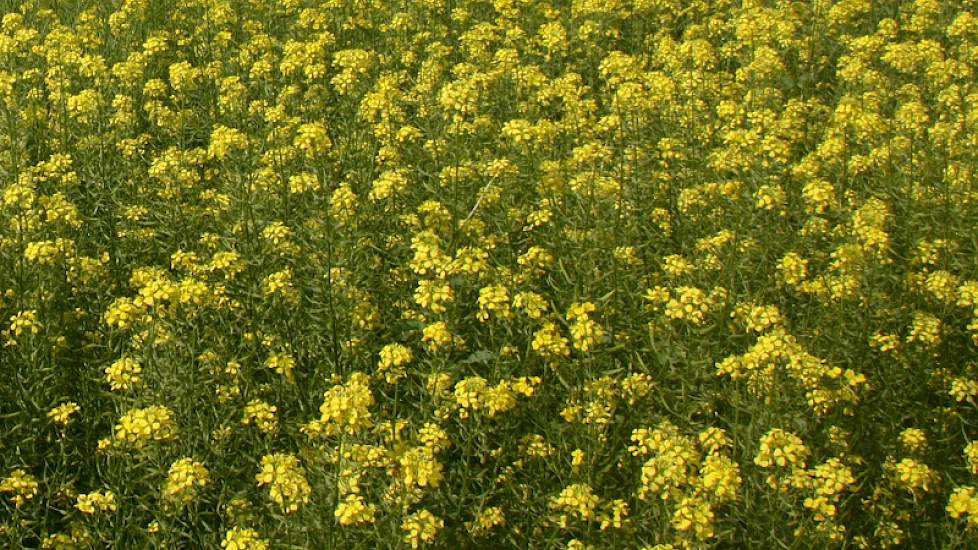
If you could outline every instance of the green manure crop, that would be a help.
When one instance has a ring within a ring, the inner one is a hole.
[[[978,538],[978,2],[929,0],[693,1],[665,0],[124,0],[64,2],[0,2],[0,547],[15,549],[437,549],[976,548]]]

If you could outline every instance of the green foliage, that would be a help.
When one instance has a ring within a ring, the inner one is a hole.
[[[534,1],[125,0],[112,2],[0,2],[0,420],[0,546],[12,548],[569,548],[953,548],[974,546],[978,521],[978,365],[977,86],[978,19],[974,2],[844,0],[839,2],[618,0]]]

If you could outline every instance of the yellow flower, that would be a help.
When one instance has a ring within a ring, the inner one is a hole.
[[[922,430],[918,428],[907,428],[900,433],[900,440],[902,445],[911,451],[921,451],[927,447],[927,440],[926,433]]]
[[[334,512],[334,515],[339,523],[344,526],[355,525],[372,524],[379,509],[373,504],[367,504],[362,496],[355,494],[348,494],[337,506]]]
[[[250,144],[248,136],[241,131],[236,129],[223,126],[216,126],[212,132],[210,144],[207,150],[207,154],[209,158],[220,160],[224,160],[230,155],[233,150],[245,151],[249,148]]]
[[[291,241],[292,231],[288,226],[279,221],[275,221],[264,227],[261,233],[262,240],[274,251],[280,253],[295,253],[299,248]]]
[[[942,341],[942,323],[939,318],[931,314],[919,311],[914,314],[914,318],[910,327],[910,331],[906,338],[906,343],[913,343],[918,342],[926,346],[931,347],[937,346]]]
[[[398,458],[399,469],[398,469],[400,481],[407,486],[416,485],[420,487],[437,487],[443,478],[442,466],[435,456],[434,449],[427,446],[419,446],[410,449]]]
[[[454,393],[456,402],[460,408],[459,413],[462,418],[466,418],[469,414],[469,410],[479,410],[485,406],[485,398],[489,387],[487,381],[481,377],[476,376],[466,378],[455,385]]]
[[[572,456],[571,465],[574,472],[578,472],[585,462],[586,455],[584,451],[580,449],[575,449],[571,454]]]
[[[286,268],[266,276],[262,281],[262,286],[264,297],[282,296],[287,302],[294,303],[298,301],[299,297],[298,292],[293,285],[293,272],[291,268]]]
[[[296,361],[291,353],[284,352],[282,353],[273,353],[268,356],[264,362],[265,367],[285,377],[288,382],[292,383],[295,381],[293,372],[296,366]]]
[[[332,142],[329,137],[326,126],[321,123],[315,122],[302,124],[297,130],[296,136],[294,142],[295,147],[302,151],[308,159],[316,159],[321,158],[327,154],[332,147]]]
[[[82,124],[89,124],[93,122],[98,114],[99,107],[102,101],[96,90],[86,89],[77,94],[68,97],[66,106],[68,114],[77,121]]]
[[[963,453],[967,461],[971,473],[978,475],[978,442],[970,442],[964,447]]]
[[[739,467],[734,461],[724,455],[714,454],[709,454],[702,462],[699,473],[698,485],[705,491],[712,502],[720,504],[735,500],[742,484]]]
[[[957,519],[966,516],[970,528],[978,528],[978,496],[976,496],[976,488],[969,486],[956,488],[949,498],[946,510],[950,517]]]
[[[543,296],[533,292],[520,292],[513,297],[513,307],[522,311],[525,315],[531,319],[537,320],[542,319],[549,306]]]
[[[221,545],[222,550],[268,550],[269,546],[268,541],[260,538],[258,532],[252,529],[238,527],[234,527],[226,533]]]
[[[415,303],[421,307],[430,309],[434,313],[438,314],[447,312],[446,304],[454,301],[454,293],[451,286],[447,281],[427,280],[420,280],[414,294]]]
[[[245,406],[242,420],[242,424],[249,425],[253,422],[263,433],[271,433],[276,431],[278,426],[278,422],[276,417],[277,407],[258,399],[253,399]]]
[[[149,407],[133,409],[122,416],[114,428],[113,438],[116,443],[138,449],[145,447],[151,441],[163,442],[175,440],[177,434],[177,427],[172,417],[173,413],[169,408],[161,406],[149,406]]]
[[[448,329],[447,323],[440,321],[425,326],[422,332],[422,342],[426,345],[428,350],[434,353],[452,344],[453,340],[453,336]]]
[[[141,380],[139,375],[142,371],[141,365],[130,357],[125,357],[116,361],[104,370],[106,376],[106,380],[110,385],[111,391],[125,391],[141,384]]]
[[[423,509],[405,517],[402,522],[401,528],[404,533],[403,540],[410,545],[412,549],[416,549],[420,547],[423,542],[433,542],[438,533],[444,526],[444,521],[430,513],[427,509]]]
[[[410,349],[403,345],[394,343],[385,346],[379,351],[378,372],[383,373],[385,379],[389,384],[393,384],[405,376],[404,367],[413,360],[413,355]]]
[[[321,417],[303,427],[303,431],[312,437],[322,434],[329,436],[337,435],[343,433],[350,435],[354,435],[364,428],[372,425],[372,416],[369,408],[374,404],[374,399],[369,387],[369,377],[361,372],[355,372],[350,375],[347,384],[339,384],[324,393],[324,400],[320,408]]]
[[[754,460],[755,464],[764,468],[775,466],[781,467],[796,466],[804,467],[805,461],[809,455],[809,450],[798,436],[790,432],[775,428],[771,430],[761,438],[759,451]]]
[[[570,353],[567,339],[562,336],[556,324],[548,321],[543,324],[542,328],[535,332],[531,344],[532,349],[537,353],[550,362],[554,362],[556,359],[569,357]]]
[[[9,475],[0,482],[0,494],[5,493],[13,493],[12,500],[14,504],[18,508],[38,495],[39,491],[39,483],[37,479],[22,469],[16,469]]]
[[[67,402],[55,407],[48,412],[47,416],[57,425],[64,428],[71,420],[71,416],[80,411],[80,406],[74,402]]]
[[[896,463],[891,460],[884,464],[886,469],[890,475],[891,480],[895,486],[905,489],[915,494],[920,490],[926,492],[930,492],[939,481],[937,472],[925,464],[915,459],[909,458],[905,458]]]
[[[345,224],[352,220],[356,213],[356,209],[358,197],[349,184],[344,183],[334,190],[330,198],[330,207],[333,218],[340,224]]]
[[[600,497],[593,493],[593,489],[587,484],[573,484],[566,487],[557,495],[551,498],[549,504],[550,509],[560,513],[571,514],[584,521],[590,521],[595,519],[600,501]]]
[[[84,514],[92,515],[98,512],[109,511],[115,511],[117,508],[113,492],[109,491],[102,492],[98,491],[90,493],[78,495],[75,507]]]
[[[180,504],[187,504],[195,498],[198,490],[209,483],[209,473],[205,466],[201,463],[185,457],[178,460],[171,464],[163,492],[164,498]]]
[[[570,328],[572,339],[573,347],[582,352],[588,352],[605,337],[605,332],[603,328],[590,318],[590,314],[596,311],[596,306],[590,302],[584,302],[571,304],[566,315],[566,319],[573,322]]]
[[[255,477],[259,486],[268,485],[270,498],[281,506],[283,512],[288,513],[296,512],[302,504],[308,503],[311,489],[305,477],[305,471],[295,456],[278,453],[263,456],[261,460],[262,469]]]
[[[504,526],[506,523],[505,517],[501,508],[497,506],[493,506],[484,509],[477,514],[474,520],[465,524],[468,529],[477,535],[483,535],[495,527],[500,526]]]
[[[32,309],[19,312],[10,317],[10,323],[9,327],[5,333],[9,338],[18,337],[25,333],[38,334],[43,326],[37,319],[37,310]]]
[[[508,288],[503,285],[492,285],[480,289],[478,301],[479,307],[478,319],[484,322],[495,316],[500,319],[509,319],[512,315],[510,309],[510,297]]]
[[[702,498],[697,496],[689,496],[683,498],[678,504],[672,518],[672,524],[678,531],[691,532],[697,540],[704,541],[714,536],[714,521],[715,517],[711,504]]]
[[[398,169],[383,171],[378,178],[373,182],[371,190],[368,195],[368,199],[372,202],[381,201],[403,192],[408,186],[408,180],[406,171]]]

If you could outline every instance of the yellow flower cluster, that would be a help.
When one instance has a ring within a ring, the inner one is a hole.
[[[643,373],[635,373],[622,378],[603,376],[585,383],[582,395],[569,398],[565,407],[560,414],[566,422],[584,424],[602,430],[598,434],[598,440],[603,443],[607,435],[602,431],[609,427],[623,404],[631,407],[650,394],[654,386],[653,378]]]
[[[657,496],[662,501],[674,503],[672,525],[678,533],[690,534],[697,540],[702,542],[715,537],[714,509],[737,499],[742,481],[739,466],[725,453],[733,443],[723,430],[710,428],[693,437],[683,435],[675,425],[666,421],[654,429],[637,429],[632,432],[629,450],[634,457],[650,456],[641,467],[641,486],[636,496],[645,501]]]
[[[267,485],[269,489],[269,497],[280,506],[283,512],[288,513],[297,512],[301,504],[307,504],[309,500],[311,489],[305,477],[305,471],[295,456],[278,453],[263,456],[261,460],[261,469],[255,478],[259,486]]]
[[[647,290],[646,299],[652,303],[655,308],[663,307],[665,317],[669,319],[684,320],[695,326],[701,326],[707,323],[708,315],[725,305],[728,293],[725,289],[718,287],[709,292],[697,287],[687,286],[681,286],[672,291],[664,287],[657,287]]]
[[[12,494],[11,500],[16,507],[20,507],[38,495],[39,491],[39,483],[36,478],[22,469],[15,469],[12,473],[5,477],[0,484],[0,493]]]
[[[358,371],[350,375],[346,384],[339,384],[325,392],[320,410],[320,418],[312,421],[303,426],[303,431],[312,437],[321,435],[332,436],[343,434],[354,435],[373,424],[370,408],[374,403],[374,398],[369,387],[369,376]]]
[[[36,264],[49,266],[54,265],[58,262],[70,259],[75,256],[74,249],[74,242],[69,239],[60,238],[54,241],[49,240],[32,242],[27,245],[24,252],[24,256],[28,261]]]
[[[898,462],[891,459],[884,464],[892,482],[897,487],[909,491],[914,494],[932,491],[939,480],[937,472],[919,460],[912,458],[904,458]]]
[[[422,331],[422,342],[430,353],[435,353],[454,344],[460,346],[464,344],[464,340],[461,337],[453,335],[449,330],[447,323],[443,321],[438,321],[425,326]]]
[[[114,493],[110,491],[101,492],[100,490],[85,494],[79,494],[76,501],[75,508],[85,514],[91,515],[99,512],[112,511],[116,511],[117,507]]]
[[[262,282],[262,288],[264,296],[268,298],[280,296],[288,303],[294,303],[298,302],[299,298],[298,292],[293,284],[293,272],[291,268],[285,268],[285,269],[272,273],[265,277]]]
[[[771,430],[761,438],[758,452],[754,459],[754,463],[763,468],[768,468],[775,466],[779,468],[804,467],[810,451],[800,438],[793,433],[776,428]]]
[[[25,310],[17,313],[11,316],[9,326],[3,333],[7,339],[4,345],[11,346],[16,346],[17,342],[16,338],[26,334],[37,335],[44,326],[38,320],[36,310]]]
[[[533,351],[540,355],[552,366],[556,366],[559,359],[566,358],[570,356],[569,342],[561,333],[557,324],[549,321],[544,321],[541,328],[534,333],[531,345]]]
[[[278,374],[283,376],[288,382],[294,382],[294,370],[296,366],[296,361],[292,354],[286,352],[280,353],[275,352],[269,355],[263,363],[265,368],[272,370]]]
[[[188,457],[184,457],[172,463],[169,469],[163,492],[164,499],[182,505],[188,504],[196,498],[198,491],[209,483],[210,479],[209,471],[203,464]]]
[[[266,540],[261,538],[258,532],[250,528],[233,527],[225,533],[225,536],[221,543],[222,550],[268,550],[270,544]]]
[[[165,442],[174,440],[177,436],[178,429],[173,417],[173,411],[166,407],[160,406],[149,406],[149,407],[133,409],[122,416],[114,428],[113,439],[100,442],[100,447],[107,447],[115,445],[137,449],[141,449],[151,442]]]
[[[468,418],[471,412],[483,410],[488,417],[493,417],[502,412],[506,412],[516,407],[518,396],[530,397],[534,395],[535,389],[541,382],[540,377],[521,377],[514,379],[505,379],[492,386],[483,377],[473,376],[464,379],[455,384],[454,393],[460,419]]]
[[[386,345],[380,350],[378,364],[377,362],[378,373],[382,374],[386,382],[390,384],[394,384],[406,375],[404,367],[410,363],[413,359],[413,355],[410,349],[403,345],[394,343]]]
[[[419,487],[437,487],[443,479],[443,469],[436,457],[439,448],[426,445],[422,445],[409,449],[398,458],[398,472],[400,482],[407,487],[411,487],[415,485]]]
[[[588,484],[573,484],[566,487],[557,495],[550,499],[549,507],[553,511],[562,514],[554,519],[562,526],[566,527],[569,517],[573,517],[582,521],[591,521],[596,519],[598,507],[601,501],[600,497],[594,494],[593,490]]]
[[[570,331],[574,349],[585,353],[590,351],[605,338],[605,330],[594,320],[589,315],[597,311],[597,307],[591,302],[573,303],[568,309],[566,316],[567,321],[571,322]]]
[[[485,535],[494,528],[500,526],[504,526],[506,522],[505,516],[501,508],[497,506],[492,506],[481,510],[475,517],[473,521],[466,523],[466,527],[471,530],[477,535]]]
[[[783,321],[782,315],[777,307],[772,305],[764,306],[760,306],[753,304],[737,304],[730,316],[745,327],[746,331],[750,332],[761,333],[773,327],[777,327],[781,325]]]
[[[828,366],[825,361],[808,353],[796,339],[782,328],[776,328],[760,336],[755,344],[743,355],[728,357],[716,364],[717,373],[721,376],[729,376],[734,380],[745,378],[752,393],[771,396],[777,386],[774,380],[779,370],[783,370],[804,389],[809,406],[818,414],[824,414],[841,404],[845,413],[849,406],[858,402],[858,391],[866,385],[867,377],[852,370]]]
[[[67,426],[73,415],[81,410],[81,407],[75,402],[66,402],[51,409],[47,415],[49,419],[57,425],[61,427]]]
[[[309,159],[316,159],[321,158],[330,151],[332,147],[332,143],[325,125],[318,122],[311,122],[300,125],[296,131],[294,142],[295,147],[302,151]]]
[[[510,298],[509,289],[501,284],[480,288],[478,299],[479,309],[478,319],[484,322],[493,317],[504,320],[509,319],[512,315],[510,308]]]
[[[263,433],[272,433],[276,431],[278,427],[278,420],[276,416],[277,408],[259,399],[254,399],[245,405],[241,422],[245,425],[251,425],[253,422]]]
[[[377,513],[378,509],[376,505],[367,503],[361,495],[353,494],[348,494],[344,498],[337,506],[333,514],[341,526],[346,526],[368,524],[373,523]]]
[[[796,480],[791,480],[796,488],[803,488],[813,491],[814,495],[806,498],[804,502],[805,508],[814,510],[814,519],[819,522],[827,521],[837,516],[838,504],[844,490],[851,490],[856,480],[850,468],[837,458],[832,458],[806,471],[806,476]]]
[[[405,517],[402,521],[400,529],[404,532],[403,541],[411,546],[412,549],[418,549],[424,543],[430,543],[434,541],[438,533],[444,526],[444,520],[436,516],[426,509],[422,509]]]
[[[978,496],[974,487],[968,486],[956,488],[949,498],[946,508],[948,514],[954,519],[958,519],[964,516],[967,521],[969,526],[973,528],[978,528]]]
[[[129,357],[124,357],[114,362],[104,370],[106,380],[109,384],[112,391],[125,391],[141,384],[141,380],[140,375],[142,371],[142,366],[136,361]]]
[[[222,126],[217,126],[213,131],[210,137],[210,143],[207,150],[207,157],[218,160],[225,160],[231,155],[233,151],[246,151],[249,146],[248,136],[243,132],[239,130]]]

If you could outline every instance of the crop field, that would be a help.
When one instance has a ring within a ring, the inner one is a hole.
[[[610,550],[978,548],[978,1],[972,0],[390,0],[0,0],[0,549],[506,549]]]

